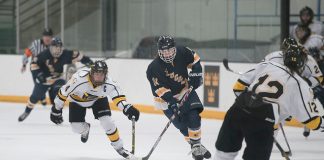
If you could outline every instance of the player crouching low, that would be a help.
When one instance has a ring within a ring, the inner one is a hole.
[[[164,114],[170,119],[176,113],[176,117],[172,122],[175,127],[184,135],[190,144],[192,155],[195,160],[202,160],[205,158],[210,158],[211,156],[210,152],[201,144],[201,118],[199,114],[203,111],[204,108],[196,92],[192,91],[189,95],[188,100],[179,108],[178,104],[185,94],[190,86],[194,89],[198,88],[202,83],[202,68],[200,63],[200,59],[196,52],[193,51],[187,47],[180,46],[176,46],[173,38],[169,36],[160,36],[158,42],[158,47],[159,57],[155,58],[148,67],[147,72],[147,77],[151,85],[152,92],[155,98],[156,106],[157,107],[163,110]],[[188,74],[188,68],[192,68],[190,74]]]
[[[69,119],[73,132],[81,134],[81,140],[83,143],[87,142],[91,125],[85,121],[86,109],[91,107],[95,118],[99,120],[102,127],[110,140],[113,147],[119,154],[125,158],[133,158],[133,155],[127,150],[123,148],[123,143],[121,139],[117,128],[113,122],[107,96],[109,96],[118,107],[130,120],[134,117],[136,122],[139,118],[140,113],[136,108],[126,102],[125,94],[124,96],[120,89],[112,79],[108,75],[107,77],[108,67],[104,61],[97,61],[91,66],[90,70],[81,70],[74,74],[67,84],[61,87],[55,99],[55,104],[52,108],[50,117],[52,122],[59,124],[63,122],[62,114],[62,110],[64,103],[68,98],[70,102],[69,105]]]

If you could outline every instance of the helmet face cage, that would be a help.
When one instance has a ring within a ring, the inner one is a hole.
[[[52,40],[51,44],[49,48],[50,48],[50,51],[53,57],[57,58],[61,56],[63,52],[63,44],[60,38],[56,37],[55,36]]]
[[[157,47],[158,45],[158,52],[160,59],[167,63],[172,63],[176,55],[176,50],[175,43],[174,39],[170,36],[166,35],[168,36],[160,36],[158,40]]]
[[[284,56],[284,63],[289,69],[298,73],[300,73],[300,72],[307,60],[307,54],[305,51],[304,47],[296,45],[292,45],[285,51]]]
[[[159,55],[160,59],[161,59],[165,62],[168,63],[172,63],[176,55],[176,48],[174,47],[171,48],[162,50],[158,50]]]
[[[51,45],[50,47],[50,51],[53,57],[57,58],[61,56],[63,52],[63,47],[61,46],[55,46]]]
[[[94,84],[95,86],[99,86],[103,84],[104,84],[107,78],[108,69],[107,64],[103,61],[96,61],[92,66],[91,64],[90,75],[90,79],[93,85]],[[104,78],[102,81],[96,81],[94,77],[95,72],[96,73],[100,73],[103,74]]]

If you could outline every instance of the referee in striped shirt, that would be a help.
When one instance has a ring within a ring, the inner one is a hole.
[[[52,41],[53,36],[53,32],[51,28],[45,28],[42,34],[42,37],[43,38],[34,40],[29,47],[25,49],[23,57],[21,72],[24,73],[26,70],[26,66],[28,62],[29,57],[31,57],[31,62],[35,61],[36,56],[44,50],[48,48]],[[46,106],[46,101],[45,96],[44,96],[41,101],[42,105]],[[32,71],[35,64],[31,63],[30,68]],[[35,85],[35,81],[36,77],[33,76],[33,74],[32,74],[34,83]]]
[[[28,48],[26,48],[23,57],[23,64],[21,70],[22,73],[26,71],[26,66],[28,62],[29,57],[33,58],[32,59],[31,61],[33,61],[34,57],[36,57],[39,53],[48,48],[48,47],[51,43],[53,36],[53,32],[51,28],[45,28],[43,32],[42,37],[43,38],[34,40]]]

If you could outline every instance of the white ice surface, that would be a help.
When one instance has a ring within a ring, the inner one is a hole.
[[[26,120],[20,123],[17,120],[18,116],[24,111],[24,104],[6,103],[0,103],[0,160],[111,160],[122,159],[111,146],[98,121],[93,119],[92,111],[88,109],[86,120],[91,123],[91,127],[90,136],[88,142],[84,144],[80,141],[80,136],[76,134],[72,133],[68,120],[68,109],[64,109],[64,123],[58,126],[50,122],[49,117],[49,106],[45,108],[41,106],[37,106]],[[292,160],[324,160],[324,133],[311,132],[310,138],[306,139],[302,136],[302,128],[284,127],[293,152]],[[140,120],[136,126],[136,149],[135,153],[138,157],[146,155],[166,124],[168,120],[162,115],[141,114]],[[164,135],[158,146],[151,156],[150,160],[189,160],[192,158],[188,154],[190,148],[181,135],[172,125]],[[215,151],[214,143],[215,143],[222,121],[218,120],[210,120],[202,119],[202,142],[214,155]],[[113,118],[120,132],[120,135],[127,149],[131,149],[131,122],[120,112],[113,111]],[[271,159],[278,160],[283,160],[277,148],[274,146]],[[287,148],[280,133],[279,132],[278,140],[285,149]],[[236,159],[241,159],[242,151]]]

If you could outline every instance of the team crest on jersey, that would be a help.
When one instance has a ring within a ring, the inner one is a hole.
[[[83,102],[87,102],[97,100],[99,97],[95,95],[89,94],[91,93],[84,92],[84,93],[81,98],[80,96],[79,96],[75,94],[72,94],[70,95],[72,99],[76,100],[74,101]]]
[[[169,72],[166,68],[165,72],[166,76],[177,82],[181,83],[183,85],[184,83],[185,85],[187,81],[188,80],[184,78],[180,75],[173,73],[175,72]]]
[[[88,101],[92,101],[97,99],[98,97],[98,96],[90,94],[91,93],[86,93],[86,91],[82,97],[84,99]]]

